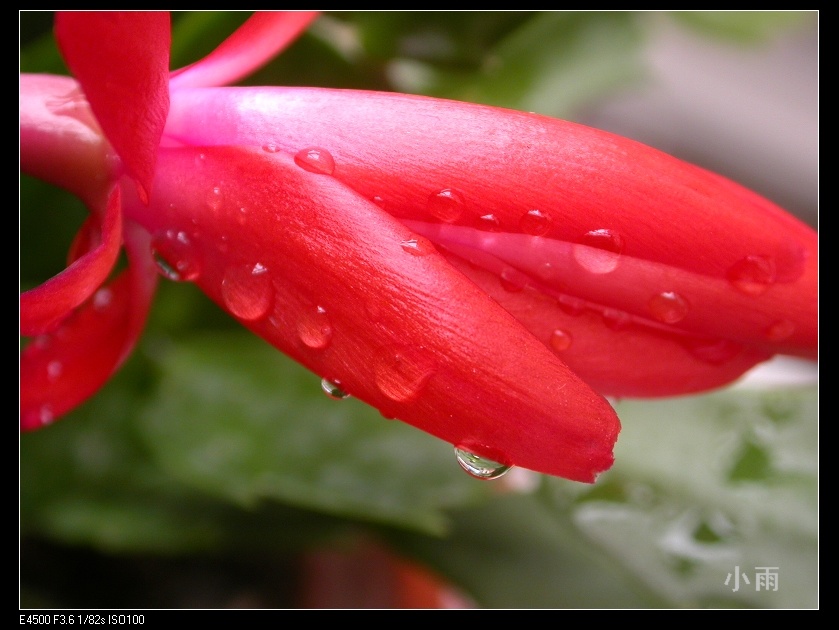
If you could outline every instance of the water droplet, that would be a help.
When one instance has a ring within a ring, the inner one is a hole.
[[[373,203],[380,207],[384,207],[385,203],[383,198],[382,197],[377,195],[372,198]]]
[[[322,350],[328,347],[332,339],[333,333],[332,325],[325,309],[321,305],[311,310],[306,310],[299,321],[297,326],[298,334],[301,340],[307,347],[318,350]]]
[[[675,292],[663,292],[660,294],[652,297],[648,303],[650,311],[655,319],[666,324],[674,324],[681,321],[687,316],[689,308],[685,299]]]
[[[479,217],[479,228],[488,231],[495,232],[500,230],[500,222],[498,218],[493,214],[486,214]]]
[[[496,461],[475,454],[470,451],[460,447],[455,447],[455,451],[457,462],[467,473],[476,478],[482,480],[491,480],[498,479],[510,470],[513,466],[500,463]]]
[[[774,260],[766,256],[747,256],[737,262],[728,270],[727,277],[732,286],[742,293],[751,296],[758,296],[762,294],[775,282],[776,276]]]
[[[623,239],[618,233],[607,229],[597,229],[586,233],[573,248],[573,256],[577,263],[586,270],[595,274],[605,274],[614,271],[618,264],[624,247]]]
[[[578,316],[584,312],[586,307],[584,300],[575,297],[564,295],[562,295],[557,298],[557,302],[561,310],[567,314],[574,316]]]
[[[410,348],[406,346],[385,346],[378,351],[374,359],[374,371],[376,384],[382,393],[390,399],[396,402],[410,402],[417,398],[435,371],[435,366],[433,360],[421,350]]]
[[[627,328],[631,322],[631,317],[625,312],[615,309],[605,309],[602,313],[603,320],[605,325],[612,330],[618,331]]]
[[[302,150],[297,153],[294,158],[296,164],[305,170],[313,173],[329,175],[333,174],[335,167],[335,163],[333,157],[327,150],[316,147],[311,147]]]
[[[455,222],[461,215],[463,211],[463,200],[461,195],[452,189],[445,189],[431,195],[428,199],[426,208],[431,215],[440,220],[447,223]]]
[[[279,151],[279,147],[276,143],[270,142],[272,143],[267,143],[261,147],[263,150],[268,153],[275,153]]]
[[[519,292],[523,290],[527,284],[528,278],[525,274],[512,267],[505,267],[500,274],[500,280],[503,288],[509,292]]]
[[[776,342],[780,342],[785,340],[792,336],[795,331],[795,324],[788,320],[781,320],[768,327],[766,331],[766,336],[769,341]]]
[[[168,279],[174,281],[192,281],[198,279],[200,268],[195,257],[194,248],[187,234],[183,231],[167,230],[155,235],[151,241],[152,254],[159,273]]]
[[[548,215],[537,209],[533,209],[524,214],[519,221],[519,226],[522,232],[529,235],[538,236],[543,235],[549,231],[552,222]]]
[[[258,263],[254,265],[240,265],[231,267],[226,271],[222,284],[222,298],[228,310],[238,318],[248,321],[254,321],[262,318],[268,313],[273,303],[274,293],[273,285],[270,276],[264,266]]]
[[[724,339],[700,339],[692,338],[685,341],[683,345],[697,358],[710,364],[715,365],[721,365],[733,359],[741,353],[743,349],[740,345],[732,341]]]
[[[93,305],[96,310],[103,311],[109,307],[113,299],[113,293],[111,289],[105,287],[98,290],[93,297]]]
[[[37,410],[33,413],[35,414],[37,423],[43,426],[51,425],[50,424],[55,421],[55,417],[52,406],[48,404],[44,404]]]
[[[210,209],[216,211],[221,207],[222,203],[222,196],[221,189],[218,185],[211,190],[207,200],[207,204]]]
[[[416,256],[425,256],[435,251],[433,244],[427,239],[421,236],[417,236],[417,237],[401,241],[401,246],[404,251]]]
[[[572,337],[569,333],[561,329],[557,329],[553,331],[550,340],[550,344],[553,349],[560,352],[566,350],[571,347]]]
[[[340,381],[331,381],[325,378],[321,379],[321,389],[330,397],[337,400],[342,400],[348,398],[350,395],[342,389]]]
[[[56,360],[52,360],[47,365],[47,377],[50,382],[56,382],[61,375],[63,371],[63,366],[61,362]]]

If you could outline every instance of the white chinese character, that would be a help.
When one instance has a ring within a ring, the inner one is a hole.
[[[745,572],[740,573],[739,566],[735,566],[734,574],[734,584],[732,588],[733,593],[739,591],[739,581],[741,576],[746,584],[750,584],[749,580]],[[727,587],[732,577],[732,573],[729,573],[724,583]]]
[[[764,590],[778,591],[778,567],[756,567],[756,591],[760,591],[762,586]]]

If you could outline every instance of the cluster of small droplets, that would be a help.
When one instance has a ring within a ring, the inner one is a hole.
[[[160,274],[171,281],[194,281],[200,276],[200,268],[194,246],[186,232],[175,230],[165,230],[153,235],[151,242],[151,249],[153,258]]]

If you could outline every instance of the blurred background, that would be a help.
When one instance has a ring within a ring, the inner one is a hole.
[[[623,424],[614,467],[592,487],[515,469],[496,482],[481,482],[462,473],[450,446],[398,422],[385,422],[377,412],[354,400],[335,401],[322,393],[319,380],[241,328],[191,285],[162,282],[142,343],[123,369],[98,395],[55,426],[20,437],[20,608],[476,607],[485,608],[809,608],[818,606],[818,399],[816,366],[790,363],[759,372],[723,392],[659,401],[614,401]],[[412,92],[533,111],[615,131],[730,177],[771,199],[815,227],[818,219],[818,12],[326,13],[283,55],[247,80],[249,84],[308,85]],[[20,286],[24,291],[58,272],[87,210],[72,196],[20,176]],[[172,68],[182,67],[209,52],[248,17],[246,13],[178,13],[173,16]],[[66,73],[51,36],[51,13],[20,12],[21,72]],[[758,573],[769,567],[776,581],[759,590]]]

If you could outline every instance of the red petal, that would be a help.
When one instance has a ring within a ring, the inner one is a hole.
[[[61,324],[53,333],[35,338],[22,351],[20,359],[20,421],[22,430],[34,430],[52,422],[83,402],[97,391],[121,364],[135,344],[142,330],[149,308],[157,277],[154,267],[150,262],[148,237],[134,226],[127,233],[126,243],[132,267],[96,293],[92,299]]]
[[[738,378],[749,369],[770,357],[768,353],[743,346],[722,337],[700,337],[676,333],[666,334],[632,320],[621,312],[588,308],[584,302],[574,299],[558,300],[529,287],[517,291],[515,286],[499,282],[498,275],[465,262],[456,256],[448,255],[449,261],[496,300],[539,340],[552,350],[577,375],[596,390],[604,394],[622,397],[650,397],[671,396],[703,391],[723,386]]]
[[[505,234],[537,235],[544,240],[587,247],[599,232],[617,235],[628,271],[617,283],[575,266],[567,292],[605,309],[619,309],[634,315],[657,313],[671,329],[713,338],[731,331],[735,341],[763,351],[815,356],[817,344],[818,240],[815,232],[766,200],[725,179],[627,139],[582,126],[525,113],[405,95],[313,89],[241,89],[189,91],[177,95],[166,131],[186,142],[267,144],[292,152],[313,145],[328,150],[335,159],[334,176],[367,198],[378,198],[385,209],[402,219],[439,222]],[[667,300],[684,294],[690,316],[673,323]],[[438,193],[455,200],[458,216],[444,216],[447,211],[435,206]],[[506,248],[522,266],[528,258],[521,248]],[[533,223],[532,210],[541,216]],[[588,293],[576,295],[579,286]]]
[[[235,82],[251,73],[269,61],[296,39],[318,16],[319,12],[300,11],[257,12],[210,54],[194,64],[173,72],[171,76],[171,90],[192,87],[219,86]]]
[[[75,308],[89,299],[108,277],[118,256],[122,238],[122,220],[119,188],[114,187],[109,195],[101,226],[101,243],[77,259],[65,270],[36,288],[20,295],[20,331],[23,336],[30,336],[46,333],[53,328]],[[82,233],[88,240],[90,229],[83,229]],[[79,246],[83,252],[89,248]]]
[[[196,282],[213,298],[249,328],[321,376],[340,382],[343,389],[380,409],[384,416],[399,418],[445,440],[494,460],[586,482],[610,466],[619,423],[611,408],[493,300],[452,267],[428,242],[330,176],[316,172],[326,159],[313,163],[309,154],[299,156],[300,167],[286,153],[220,147],[200,150],[161,149],[159,173],[148,210],[135,203],[131,209],[153,234],[183,233],[181,257],[191,257],[190,268],[201,271]]]
[[[122,160],[128,173],[144,191],[149,191],[154,174],[155,158],[169,107],[168,93],[170,36],[169,14],[162,12],[67,12],[56,15],[55,31],[58,43],[66,63],[81,85],[93,111],[106,136]]]
[[[19,77],[20,99],[20,163],[21,171],[72,192],[92,207],[98,207],[110,186],[107,176],[109,148],[91,111],[78,83],[69,77],[23,74]]]

